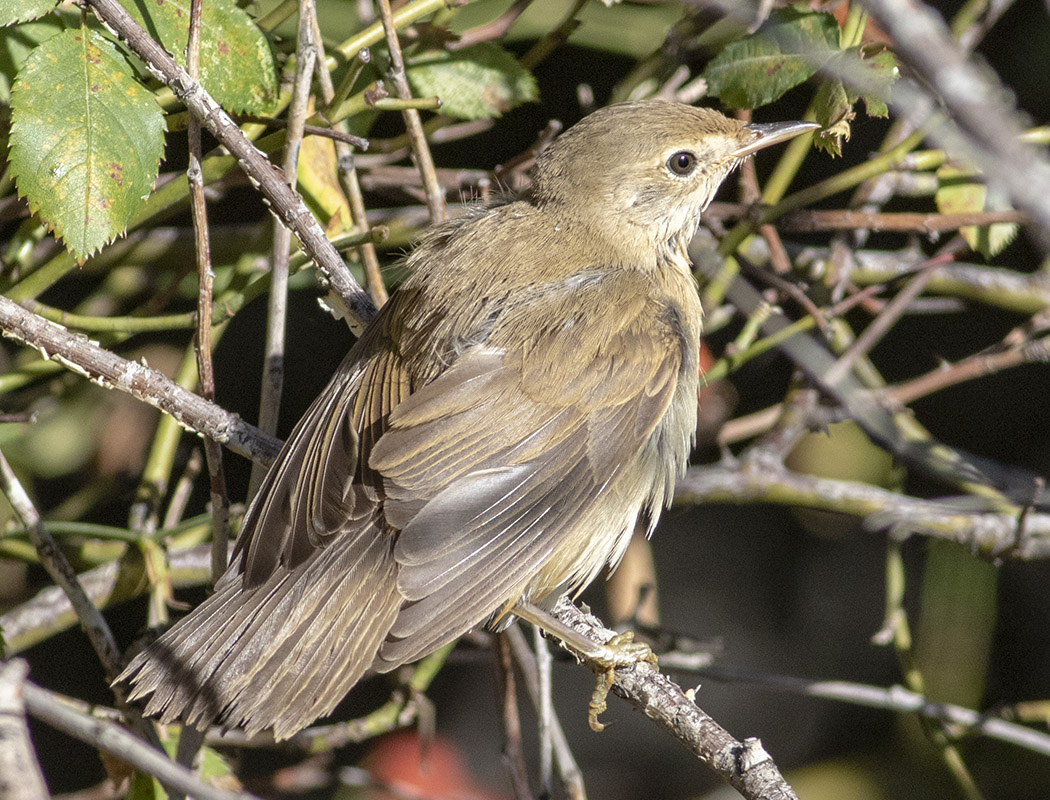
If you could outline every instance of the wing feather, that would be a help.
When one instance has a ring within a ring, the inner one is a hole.
[[[403,603],[396,584],[395,536],[383,520],[375,477],[364,465],[370,443],[379,438],[393,404],[406,394],[410,380],[397,354],[362,339],[294,430],[249,511],[229,570],[216,585],[216,592],[133,661],[119,679],[133,685],[132,697],[150,696],[145,710],[168,721],[180,717],[202,728],[217,718],[228,726],[243,726],[249,734],[271,727],[278,739],[289,735],[333,708],[370,665]]]
[[[390,417],[390,427],[371,452],[370,467],[382,475],[387,495],[385,513],[401,530],[393,553],[398,563],[398,589],[407,600],[373,666],[386,670],[416,658],[472,628],[529,591],[538,574],[550,570],[550,558],[587,549],[590,535],[615,539],[619,531],[602,531],[602,523],[625,527],[632,515],[608,513],[604,491],[635,466],[676,393],[683,345],[674,330],[653,321],[657,309],[645,301],[645,287],[635,286],[632,295],[644,298],[611,310],[602,304],[588,319],[596,328],[581,324],[543,326],[540,335],[527,339],[501,338],[498,324],[488,341],[465,350],[446,371],[399,406]],[[535,321],[573,319],[568,309],[588,304],[588,298],[550,291],[521,309]],[[569,559],[560,578],[568,583],[593,574],[594,568]],[[651,490],[644,476],[645,491],[620,492],[637,514]],[[591,560],[600,563],[615,550],[602,543]],[[591,281],[584,290],[601,291],[601,281]]]

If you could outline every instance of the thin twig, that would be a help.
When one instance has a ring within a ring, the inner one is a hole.
[[[337,140],[335,144],[338,179],[347,199],[354,225],[358,231],[365,232],[369,230],[366,209],[354,161],[354,154],[348,143]],[[376,306],[381,308],[389,298],[383,279],[375,246],[372,241],[367,241],[357,247],[358,256],[364,267],[368,292]],[[319,68],[318,73],[322,94],[327,106],[334,102],[335,92],[329,71]],[[323,64],[324,44],[315,14],[313,21],[315,42],[319,53],[319,59]],[[352,68],[350,72],[360,71],[371,59],[369,50],[361,50],[356,57],[358,71]],[[348,123],[344,120],[337,124],[344,130]]]
[[[832,680],[813,680],[788,676],[754,673],[720,665],[697,670],[700,676],[723,682],[749,685],[861,706],[905,713],[913,713],[957,728],[960,735],[980,735],[1001,741],[1044,755],[1050,755],[1050,735],[979,711],[947,703],[931,701],[924,696],[900,686],[882,687],[846,681]]]
[[[792,233],[804,233],[843,230],[864,230],[925,233],[932,234],[959,229],[968,226],[980,226],[1003,223],[1025,224],[1031,219],[1027,213],[1014,210],[961,213],[871,212],[848,210],[801,210],[786,214],[777,221],[777,229]]]
[[[271,435],[276,435],[284,380],[287,307],[291,233],[288,227],[275,218],[271,262],[271,283],[268,299],[267,319],[258,421],[259,429]],[[310,98],[310,89],[317,59],[317,50],[313,41],[314,27],[311,23],[315,13],[313,0],[299,0],[299,18],[294,79],[288,118],[288,131],[283,154],[282,172],[287,185],[294,191],[297,182],[299,157]],[[253,496],[261,484],[266,471],[256,463],[252,469],[249,484],[249,497]]]
[[[551,710],[551,738],[554,756],[562,786],[570,800],[587,800],[582,773],[573,755],[557,715],[552,705]],[[538,711],[541,701],[541,684],[534,654],[528,645],[523,634],[518,626],[513,626],[506,631],[507,637],[533,706]]]
[[[498,17],[490,22],[475,27],[463,33],[458,40],[450,43],[447,49],[451,51],[460,50],[480,42],[490,41],[501,38],[534,0],[514,0],[510,7]]]
[[[195,344],[200,393],[207,401],[215,401],[215,383],[212,356],[212,317],[214,274],[211,263],[210,240],[202,168],[201,122],[191,114],[187,129],[189,156],[187,171],[198,278],[197,321]],[[229,536],[229,504],[224,477],[221,448],[215,441],[204,439],[205,458],[208,468],[213,521],[211,559],[211,578],[214,585],[225,571]],[[191,0],[188,36],[186,48],[187,71],[192,80],[199,80],[200,41],[203,0]],[[190,770],[203,741],[201,733],[190,729],[180,735],[175,761]],[[183,800],[184,793],[177,791],[171,794],[172,800]]]
[[[517,691],[510,645],[505,634],[498,634],[492,638],[497,658],[497,668],[502,700],[501,706],[504,738],[503,747],[503,755],[516,800],[533,800],[534,796],[529,785],[527,768],[525,762],[520,718],[517,703]]]
[[[168,505],[161,523],[161,529],[169,529],[175,527],[182,518],[197,478],[201,471],[203,459],[200,449],[194,448],[187,459],[181,475],[172,490]]]
[[[317,125],[305,124],[301,127],[304,135],[315,136],[331,139],[337,142],[342,142],[366,151],[369,147],[369,140],[349,133],[345,131]],[[239,122],[246,122],[260,124],[270,128],[282,129],[289,127],[289,121],[284,119],[246,114],[238,114],[233,118]]]
[[[998,373],[1006,369],[1033,363],[1047,363],[1050,359],[1050,338],[1044,338],[999,352],[974,354],[952,364],[943,365],[929,372],[888,389],[885,393],[893,402],[903,406],[936,392],[968,381]]]
[[[102,664],[108,682],[112,682],[122,669],[121,654],[111,630],[100,612],[92,603],[79,583],[77,575],[51,534],[43,525],[39,514],[2,452],[0,452],[0,485],[15,514],[26,529],[44,567],[55,583],[62,589],[76,613],[81,626]]]
[[[213,403],[215,396],[215,383],[212,359],[212,330],[214,273],[211,264],[210,241],[201,163],[202,157],[201,129],[200,120],[191,116],[188,126],[189,162],[187,170],[193,227],[196,241],[195,251],[198,271],[198,290],[196,344],[197,363],[201,396]],[[226,568],[227,545],[229,538],[229,503],[222,459],[222,449],[215,441],[205,438],[204,448],[208,471],[213,520],[212,581],[217,581]],[[202,0],[192,0],[186,51],[188,73],[193,80],[198,80]]]
[[[837,361],[825,376],[828,383],[835,384],[848,372],[859,359],[867,355],[897,322],[911,302],[921,294],[927,285],[932,269],[952,259],[949,257],[931,259],[920,266],[916,275],[908,283],[883,309],[882,313],[866,327],[849,348]]]
[[[445,198],[434,173],[435,166],[426,139],[418,110],[413,108],[404,108],[402,114],[411,142],[413,156],[423,181],[431,222],[435,224],[444,221],[446,217]],[[388,47],[391,65],[389,73],[399,99],[408,101],[412,97],[405,70],[404,63],[389,0],[377,0]]]

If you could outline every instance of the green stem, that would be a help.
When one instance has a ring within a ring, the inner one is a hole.
[[[369,101],[365,99],[366,89],[349,98],[334,111],[328,122],[334,124],[366,111],[399,111],[407,109],[438,110],[441,106],[441,100],[437,97],[427,97],[403,99],[390,97]],[[307,120],[308,124],[326,124],[318,116]]]
[[[840,33],[840,43],[842,50],[858,46],[862,43],[863,34],[868,20],[868,15],[863,6],[856,2],[851,2],[846,20]]]
[[[194,328],[196,324],[196,312],[155,316],[134,316],[104,317],[84,315],[69,312],[32,300],[25,300],[20,304],[28,310],[44,318],[65,326],[89,332],[102,332],[135,333]]]
[[[298,0],[284,0],[280,4],[257,21],[258,27],[267,32],[271,32],[277,27],[296,13],[299,5]]]
[[[370,47],[384,40],[385,35],[381,22],[377,22],[343,42],[334,50],[347,60],[354,58],[360,50]],[[415,0],[394,11],[393,16],[394,26],[399,29],[446,6],[446,0]]]
[[[766,205],[774,205],[781,200],[800,169],[802,164],[812,147],[813,133],[806,133],[791,140],[786,146],[782,155],[765,184],[761,197],[762,203]],[[816,115],[814,106],[812,104],[803,115],[803,121],[815,121]]]
[[[749,361],[773,349],[791,337],[814,328],[817,324],[812,316],[806,316],[770,336],[757,340],[746,349],[731,356],[726,356],[716,361],[714,365],[704,373],[705,381],[712,382],[723,379]]]

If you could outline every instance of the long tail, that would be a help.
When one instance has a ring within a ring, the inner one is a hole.
[[[148,697],[145,712],[166,722],[179,718],[201,729],[217,721],[227,727],[243,727],[248,735],[270,728],[278,740],[289,737],[320,716],[330,713],[370,665],[394,622],[403,600],[396,587],[396,565],[392,552],[392,537],[372,534],[337,539],[292,570],[278,568],[264,583],[249,589],[242,588],[242,577],[234,567],[220,580],[213,595],[136,657],[116,681],[131,686],[130,700]]]

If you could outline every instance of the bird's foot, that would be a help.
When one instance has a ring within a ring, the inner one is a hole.
[[[597,719],[607,708],[606,698],[614,683],[616,669],[644,662],[657,666],[657,658],[648,644],[634,641],[634,633],[629,631],[617,635],[604,644],[600,645],[595,644],[595,650],[586,654],[589,665],[597,674],[596,685],[589,704],[588,720],[591,728],[596,732],[601,732],[605,726]]]

